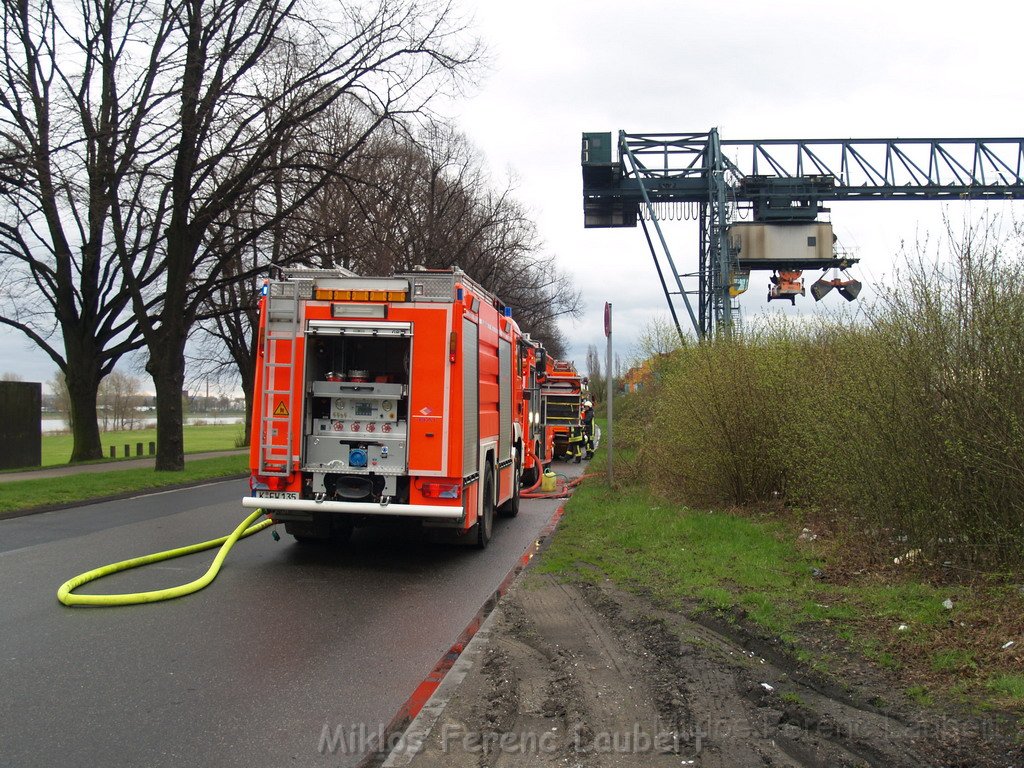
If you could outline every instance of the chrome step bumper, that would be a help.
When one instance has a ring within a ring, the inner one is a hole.
[[[383,505],[371,502],[350,502],[279,499],[244,497],[241,502],[243,507],[252,509],[261,508],[267,510],[314,512],[323,512],[347,514],[421,517],[457,520],[463,517],[463,506],[443,506],[400,504],[391,504]]]

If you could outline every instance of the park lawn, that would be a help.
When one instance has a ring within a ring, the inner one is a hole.
[[[243,424],[217,424],[184,426],[184,443],[185,453],[194,453],[235,449],[243,431]],[[118,459],[124,458],[124,445],[129,445],[134,458],[137,443],[143,443],[143,454],[147,456],[149,442],[156,442],[156,428],[148,428],[140,430],[101,432],[101,440],[105,456],[109,457],[110,446],[115,446]],[[68,463],[72,448],[73,439],[71,434],[44,434],[42,438],[42,466],[55,466]]]
[[[183,472],[157,472],[152,469],[129,469],[90,473],[80,473],[62,477],[15,481],[0,485],[0,519],[7,513],[40,507],[48,507],[143,492],[171,486],[242,476],[248,474],[248,455],[231,455],[215,458],[187,461]]]

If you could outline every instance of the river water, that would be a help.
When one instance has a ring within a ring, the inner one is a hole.
[[[238,416],[220,416],[198,415],[185,417],[185,425],[206,424],[235,424],[242,425],[243,419]],[[66,420],[59,418],[43,418],[41,422],[43,434],[51,434],[69,431]],[[135,419],[135,429],[155,428],[156,424],[156,417],[147,417]]]

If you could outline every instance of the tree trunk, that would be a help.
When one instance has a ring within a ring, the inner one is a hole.
[[[253,397],[254,383],[252,379],[247,379],[243,378],[242,386],[245,402],[244,432],[245,438],[244,446],[248,446],[251,442],[253,411]]]
[[[184,467],[183,430],[183,413],[184,357],[180,354],[155,362],[152,356],[146,368],[153,377],[156,394],[157,430],[157,451],[155,470],[160,471],[182,471]]]
[[[89,461],[103,458],[103,452],[98,425],[97,410],[97,396],[98,382],[89,380],[89,376],[80,369],[70,367],[65,373],[69,399],[71,428],[73,436],[73,449],[69,462]]]
[[[251,328],[248,338],[236,338],[233,344],[229,345],[231,353],[239,374],[245,401],[245,419],[244,423],[245,435],[245,446],[250,445],[252,436],[254,394],[255,376],[258,357],[258,347],[257,330],[259,321],[258,312],[250,310],[243,310],[249,318],[248,324],[242,324],[241,328]]]

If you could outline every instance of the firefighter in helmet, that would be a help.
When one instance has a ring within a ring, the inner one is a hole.
[[[585,399],[582,404],[581,422],[584,439],[585,458],[589,460],[593,456],[594,450],[594,408],[591,399]]]

